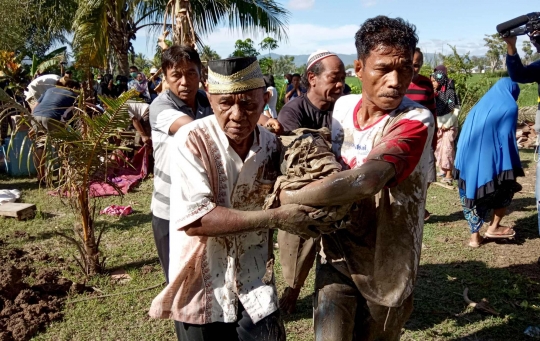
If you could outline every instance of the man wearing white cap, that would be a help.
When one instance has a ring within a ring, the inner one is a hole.
[[[151,101],[153,101],[158,95],[157,91],[156,93],[156,88],[161,84],[162,80],[159,76],[156,75],[156,74],[158,70],[154,67],[150,69],[150,74],[151,76],[149,82],[149,87],[148,85],[150,95],[151,97]]]
[[[336,54],[325,50],[318,50],[308,57],[307,68],[302,80],[303,84],[307,89],[307,93],[286,104],[279,113],[278,120],[287,134],[299,128],[319,129],[325,127],[331,129],[332,115],[334,104],[343,94],[346,74],[344,64]],[[294,312],[299,293],[306,279],[315,259],[316,252],[314,239],[305,240],[299,237],[280,230],[278,234],[278,242],[280,249],[280,261],[282,265],[284,278],[288,286],[285,290],[280,301],[280,306],[284,312],[289,313]]]

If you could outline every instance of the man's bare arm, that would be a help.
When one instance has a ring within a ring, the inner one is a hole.
[[[281,205],[292,204],[306,205],[315,207],[337,205],[349,204],[374,195],[380,191],[395,175],[395,169],[392,164],[384,161],[370,160],[360,167],[356,169],[343,171],[312,183],[297,191],[283,191],[280,195]]]
[[[306,237],[317,237],[318,234],[308,229],[308,226],[318,226],[317,222],[308,216],[308,213],[315,211],[314,208],[298,205],[284,205],[280,208],[263,211],[241,211],[218,206],[200,219],[185,227],[185,231],[188,236],[197,236],[216,237],[239,234],[249,232],[268,229],[279,228],[291,233],[302,235]]]
[[[194,120],[190,117],[186,115],[179,118],[174,121],[169,128],[169,135],[175,135],[178,130],[183,126],[193,121]]]

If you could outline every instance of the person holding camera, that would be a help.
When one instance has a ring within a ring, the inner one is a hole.
[[[520,83],[531,83],[535,82],[539,83],[538,94],[539,92],[538,103],[538,108],[536,116],[534,128],[537,132],[540,131],[540,60],[524,66],[518,53],[516,45],[517,40],[517,36],[512,36],[508,37],[503,37],[503,39],[507,44],[507,52],[506,61],[508,73],[512,81]],[[540,205],[538,204],[540,201],[540,163],[537,163],[536,176],[536,185],[535,187],[537,207],[539,210],[539,219],[540,217]],[[534,31],[529,35],[532,44],[540,53],[540,31]],[[540,218],[539,220],[539,234],[540,232]]]

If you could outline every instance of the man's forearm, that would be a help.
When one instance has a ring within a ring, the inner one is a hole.
[[[197,221],[185,227],[186,234],[190,236],[197,236],[216,237],[239,234],[249,232],[265,229],[274,228],[277,222],[271,210],[263,211],[241,211],[218,206],[213,209],[213,210]]]
[[[382,161],[370,161],[359,168],[336,173],[326,178],[312,183],[297,191],[283,191],[280,196],[281,204],[298,204],[316,207],[325,206],[349,204],[374,195],[380,191],[395,175],[395,167],[390,163]]]
[[[142,137],[146,137],[148,138],[150,136],[147,136],[146,132],[138,119],[134,118],[131,120],[133,121],[133,125],[137,132],[139,132],[140,136]]]

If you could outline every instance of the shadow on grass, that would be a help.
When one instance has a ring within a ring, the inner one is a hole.
[[[138,269],[146,265],[155,265],[157,262],[159,265],[159,259],[156,255],[156,257],[149,258],[144,260],[133,262],[123,264],[108,268],[107,267],[107,272],[113,272],[117,270],[123,269],[127,271],[131,270]]]
[[[446,328],[441,332],[434,330],[429,331],[433,339],[464,340],[472,339],[477,340],[527,340],[524,331],[529,325],[537,325],[540,316],[533,308],[525,309],[519,305],[526,301],[528,306],[540,304],[540,285],[531,280],[530,274],[540,271],[538,264],[532,264],[514,265],[508,268],[488,268],[485,263],[476,261],[443,264],[425,264],[420,266],[417,283],[414,294],[415,302],[415,309],[405,329],[416,331],[427,330],[450,319],[457,328],[473,324],[478,325],[487,324],[488,326],[466,337],[455,338],[454,334]],[[478,303],[482,298],[486,298],[492,307],[500,313],[500,319],[495,323],[499,324],[494,327],[490,316],[469,310],[462,294],[465,287],[469,288],[469,298]]]
[[[105,225],[104,225],[107,230],[113,229],[120,230],[127,230],[135,228],[140,227],[141,224],[146,224],[151,223],[152,219],[152,215],[153,214],[149,213],[136,212],[132,214],[127,216],[121,217],[114,221],[107,221]]]
[[[313,294],[308,295],[302,298],[297,301],[297,309],[295,313],[290,315],[286,315],[282,313],[282,317],[285,322],[298,321],[298,320],[311,319],[313,316]]]

